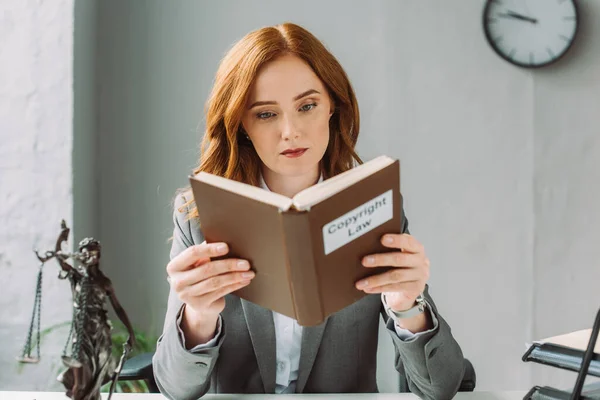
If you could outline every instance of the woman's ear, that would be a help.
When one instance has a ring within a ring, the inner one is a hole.
[[[241,134],[246,140],[251,142],[251,140],[244,127],[242,126],[244,125],[240,125],[240,132]]]
[[[336,106],[335,102],[334,97],[331,93],[332,92],[328,92],[327,95],[327,100],[329,101],[330,109],[329,117],[331,117],[335,112]]]

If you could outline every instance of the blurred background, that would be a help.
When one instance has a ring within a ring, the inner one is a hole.
[[[57,279],[57,262],[46,263],[42,294],[42,361],[37,365],[19,365],[14,358],[22,352],[32,312],[38,264],[32,249],[52,250],[63,218],[72,229],[69,243],[74,246],[85,236],[95,236],[103,245],[101,266],[114,283],[116,293],[140,334],[151,343],[161,332],[168,290],[166,271],[172,231],[172,201],[176,189],[187,185],[187,176],[197,163],[203,128],[203,109],[220,59],[234,42],[253,29],[286,21],[301,24],[323,41],[345,68],[355,88],[361,111],[361,131],[357,150],[365,161],[383,153],[401,159],[402,190],[412,233],[425,245],[432,263],[430,287],[433,298],[477,372],[477,390],[527,390],[534,384],[571,387],[576,375],[521,362],[527,342],[591,326],[600,298],[600,0],[578,0],[581,21],[574,45],[560,62],[537,70],[519,68],[498,57],[486,41],[482,25],[483,0],[455,1],[361,0],[293,1],[33,0],[0,0],[0,377],[0,390],[62,390],[56,381],[71,314],[71,293],[67,282]],[[380,338],[378,377],[381,391],[392,392],[398,387],[391,340],[384,331]]]

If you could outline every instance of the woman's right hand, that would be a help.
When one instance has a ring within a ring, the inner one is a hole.
[[[169,262],[166,268],[171,287],[185,305],[184,313],[181,327],[185,335],[187,348],[192,348],[197,344],[204,343],[211,339],[215,333],[219,314],[223,311],[225,304],[224,296],[241,288],[248,285],[254,276],[254,272],[249,270],[250,266],[247,260],[237,259],[223,259],[211,261],[211,257],[218,257],[228,253],[228,247],[226,243],[219,242],[208,244],[204,241],[202,244],[191,246],[175,257]]]

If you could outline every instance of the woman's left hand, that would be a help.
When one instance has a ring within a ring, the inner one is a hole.
[[[363,258],[362,263],[365,267],[373,267],[386,266],[397,267],[383,273],[371,276],[357,282],[355,287],[368,293],[384,293],[387,304],[396,311],[404,311],[413,307],[418,295],[422,293],[429,278],[430,261],[426,255],[422,244],[409,234],[387,234],[382,237],[381,241],[384,246],[401,250],[399,251],[369,255]]]

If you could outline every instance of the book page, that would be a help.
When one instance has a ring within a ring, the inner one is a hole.
[[[573,348],[584,351],[586,350],[591,334],[592,329],[586,329],[544,339],[534,342],[537,343],[549,343]],[[600,353],[600,338],[596,343],[594,350],[595,353]]]
[[[280,194],[273,192],[251,185],[204,172],[198,174],[189,178],[195,179],[211,185],[240,195],[261,202],[272,205],[283,211],[287,211],[292,205],[292,199]]]
[[[331,178],[310,187],[298,193],[293,199],[293,205],[298,210],[309,210],[311,206],[316,204],[349,187],[359,181],[392,164],[395,160],[387,156],[382,155]]]

